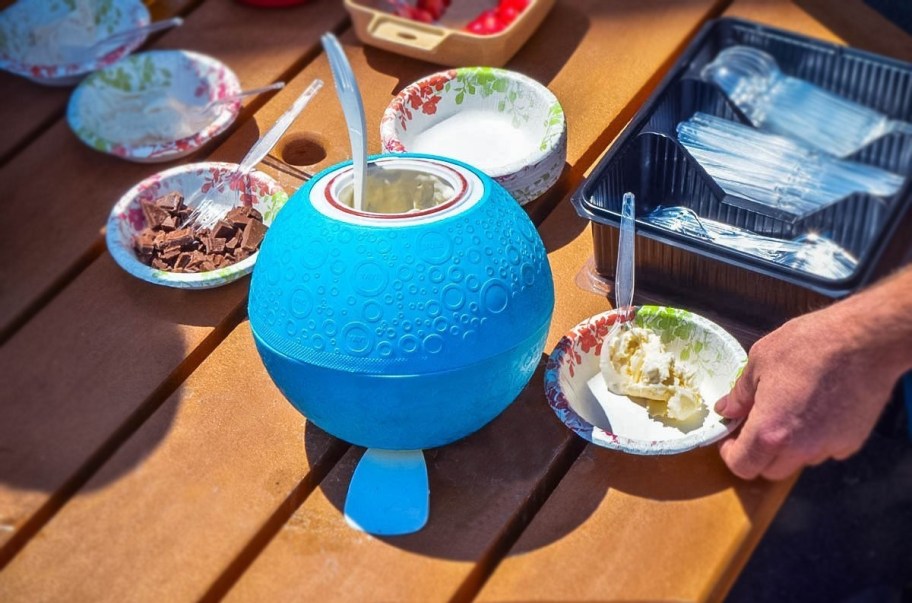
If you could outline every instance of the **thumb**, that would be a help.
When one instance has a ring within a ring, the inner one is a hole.
[[[733,419],[745,417],[753,406],[756,389],[752,376],[750,361],[730,392],[717,401],[714,408],[717,413],[724,417]]]

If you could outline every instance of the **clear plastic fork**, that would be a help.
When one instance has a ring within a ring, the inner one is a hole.
[[[191,226],[196,230],[211,228],[229,212],[238,202],[242,193],[242,188],[246,190],[249,186],[249,174],[265,157],[321,88],[323,84],[322,80],[315,79],[266,133],[257,141],[238,166],[237,171],[242,185],[238,187],[236,200],[232,200],[228,195],[220,194],[213,188],[207,192],[197,191],[187,202],[187,206],[191,208],[191,213],[180,228]]]

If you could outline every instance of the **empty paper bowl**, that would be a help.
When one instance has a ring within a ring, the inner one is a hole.
[[[189,155],[229,127],[239,113],[241,102],[226,102],[204,111],[210,102],[240,92],[240,85],[236,76],[226,65],[211,57],[190,51],[168,50],[135,54],[87,77],[75,90],[68,105],[67,116],[71,128],[80,140],[94,149],[136,162],[149,163],[168,161]]]
[[[396,96],[384,113],[381,123],[381,138],[384,151],[427,153],[464,161],[480,169],[504,187],[521,205],[536,199],[556,182],[564,166],[566,155],[566,124],[561,104],[546,87],[521,74],[497,68],[471,67],[440,72],[409,85]]]
[[[105,2],[93,2],[85,0],[51,2],[47,0],[20,0],[0,13],[0,68],[38,83],[48,85],[72,85],[86,74],[114,63],[134,50],[143,43],[145,36],[138,36],[123,40],[120,44],[114,45],[100,56],[88,59],[84,55],[84,49],[114,34],[149,25],[150,14],[141,0],[109,0]]]
[[[188,200],[199,190],[226,197],[232,205],[238,205],[239,190],[244,192],[239,204],[252,206],[262,214],[264,225],[269,226],[288,198],[287,193],[269,176],[256,170],[249,173],[250,182],[249,188],[245,176],[239,174],[237,163],[206,162],[179,166],[156,174],[142,181],[122,196],[111,211],[106,228],[106,241],[108,249],[114,260],[128,273],[147,282],[178,288],[201,289],[216,287],[229,283],[251,272],[259,254],[258,252],[236,263],[211,271],[192,273],[181,273],[153,268],[139,260],[133,246],[134,237],[147,226],[146,219],[141,207],[141,201],[152,201],[173,192],[179,192]]]
[[[605,312],[580,323],[561,339],[547,362],[545,378],[546,397],[550,406],[565,425],[584,439],[603,447],[641,455],[675,454],[714,442],[726,436],[737,426],[738,422],[722,418],[712,408],[716,401],[730,391],[747,361],[747,355],[738,342],[720,326],[703,317],[684,310],[644,305],[637,311],[635,325],[650,329],[659,334],[665,347],[694,371],[698,388],[707,408],[686,422],[680,423],[650,416],[644,403],[628,397],[611,393],[606,388],[600,374],[600,357],[603,340],[613,325],[617,315],[615,311]]]

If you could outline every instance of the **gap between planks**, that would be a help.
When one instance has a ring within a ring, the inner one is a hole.
[[[15,533],[0,549],[0,572],[19,552],[95,474],[141,427],[202,363],[211,353],[246,317],[247,296],[235,306],[216,326],[195,349],[191,351],[146,399],[83,464]]]

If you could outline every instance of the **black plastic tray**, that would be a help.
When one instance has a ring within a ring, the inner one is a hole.
[[[897,119],[912,122],[912,65],[899,61],[737,19],[726,18],[708,22],[571,200],[580,215],[594,222],[596,270],[603,275],[613,275],[616,252],[616,234],[601,230],[601,225],[618,226],[622,193],[632,190],[637,196],[637,272],[656,284],[704,288],[702,295],[729,295],[739,305],[756,303],[754,314],[774,310],[786,315],[797,314],[849,293],[869,282],[885,249],[905,217],[912,217],[912,178],[907,178],[899,193],[888,198],[854,194],[801,219],[751,209],[744,201],[727,195],[676,139],[675,126],[698,110],[749,125],[749,121],[715,85],[701,80],[698,73],[724,48],[734,45],[754,46],[771,54],[785,74],[799,77]],[[704,217],[773,237],[790,238],[813,231],[828,237],[860,259],[856,270],[847,278],[834,280],[802,272],[782,265],[655,226],[640,219],[658,206],[683,205]],[[908,176],[912,175],[912,135],[892,133],[871,143],[849,158]]]

